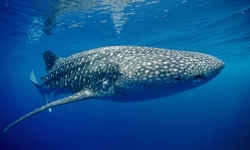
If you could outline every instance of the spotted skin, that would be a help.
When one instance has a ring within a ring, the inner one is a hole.
[[[100,48],[75,54],[67,58],[60,58],[54,67],[53,66],[46,76],[42,78],[42,82],[51,90],[66,89],[74,93],[83,89],[87,89],[104,96],[104,99],[121,102],[141,101],[170,95],[184,91],[191,87],[198,86],[216,75],[224,67],[224,63],[216,58],[215,57],[204,54],[192,52],[168,50],[164,49],[143,47],[125,46],[115,46],[113,47],[108,47]]]
[[[193,52],[172,50],[148,47],[124,46],[113,46],[94,49],[72,55],[66,58],[62,58],[49,51],[44,52],[44,59],[46,63],[46,70],[48,70],[48,74],[41,78],[42,83],[39,87],[44,87],[44,93],[49,94],[53,91],[68,91],[75,94],[58,100],[35,110],[13,123],[4,130],[5,131],[17,123],[26,118],[39,112],[49,108],[71,102],[88,99],[96,98],[118,102],[132,102],[141,101],[164,97],[182,92],[202,85],[214,78],[225,66],[224,62],[212,56],[205,54]]]

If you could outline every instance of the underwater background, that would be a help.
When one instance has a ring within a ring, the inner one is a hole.
[[[105,46],[124,45],[144,46],[201,52],[216,56],[225,62],[226,66],[217,77],[208,83],[198,88],[165,98],[133,103],[118,103],[100,100],[88,100],[52,108],[52,113],[44,111],[18,124],[6,132],[0,134],[0,150],[100,150],[220,150],[250,150],[250,31],[250,0],[244,0],[48,0],[27,0],[23,1],[13,0],[0,0],[0,126],[1,130],[17,119],[31,111],[45,104],[41,95],[34,85],[30,82],[29,75],[33,69],[38,79],[46,73],[42,55],[45,50],[49,50],[63,57],[86,50]],[[52,93],[48,101],[54,101],[65,95],[54,98]]]

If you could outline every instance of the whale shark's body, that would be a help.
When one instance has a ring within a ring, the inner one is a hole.
[[[209,81],[217,75],[225,66],[224,62],[212,56],[205,54],[193,52],[171,50],[158,48],[129,46],[113,46],[94,49],[72,55],[66,58],[62,58],[53,53],[48,51],[44,52],[44,58],[48,74],[41,78],[42,82],[39,86],[32,71],[31,76],[31,80],[38,88],[42,95],[47,95],[54,91],[56,96],[61,93],[61,91],[74,93],[69,96],[50,103],[39,108],[29,113],[6,128],[4,132],[17,123],[30,116],[49,108],[60,105],[81,100],[91,99],[95,98],[118,102],[132,102],[149,100],[168,96],[188,90],[199,86]]]

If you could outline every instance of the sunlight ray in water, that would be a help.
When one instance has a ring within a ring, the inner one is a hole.
[[[47,9],[44,10],[43,14],[45,22],[44,29],[45,27],[44,32],[47,34],[51,34],[51,31],[54,26],[62,24],[59,22],[63,22],[66,20],[60,20],[60,18],[64,15],[70,14],[73,13],[77,13],[78,15],[82,14],[86,14],[81,16],[83,19],[86,18],[92,18],[91,14],[97,12],[100,14],[109,14],[114,24],[117,34],[120,34],[123,26],[130,17],[129,16],[135,14],[132,8],[130,12],[125,13],[124,10],[128,7],[132,6],[134,2],[138,8],[138,6],[154,4],[158,2],[157,0],[145,3],[145,0],[91,0],[93,1],[85,0],[76,0],[72,1],[64,0],[55,1],[51,0],[47,5]],[[71,24],[69,28],[76,27],[80,27],[76,24],[81,24],[81,22],[76,22],[75,24]],[[38,7],[42,6],[43,1],[38,1],[37,4]]]

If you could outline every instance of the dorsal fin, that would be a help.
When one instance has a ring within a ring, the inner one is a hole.
[[[54,65],[57,60],[61,58],[60,57],[52,52],[48,51],[46,51],[43,53],[43,57],[46,65],[46,71],[49,71]]]

